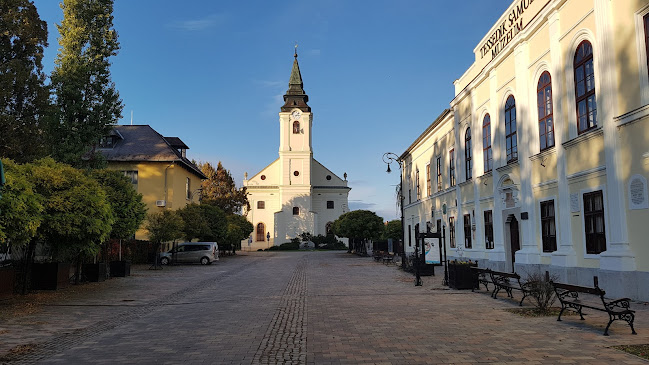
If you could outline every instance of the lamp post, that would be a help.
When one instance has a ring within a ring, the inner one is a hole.
[[[405,269],[405,239],[404,220],[404,216],[403,212],[404,210],[403,203],[404,197],[402,193],[403,179],[403,167],[402,162],[399,158],[399,156],[391,152],[384,153],[382,159],[388,166],[386,171],[389,175],[391,172],[390,164],[394,162],[398,164],[400,171],[400,182],[398,186],[397,193],[398,200],[400,208],[400,217],[402,232],[401,259],[402,269]]]

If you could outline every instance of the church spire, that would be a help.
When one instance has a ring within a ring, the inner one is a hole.
[[[295,48],[294,60],[289,81],[289,87],[286,93],[283,97],[285,103],[281,108],[281,112],[288,112],[295,108],[298,108],[305,112],[310,112],[311,110],[307,104],[308,98],[303,88],[303,83],[297,58],[297,44]]]

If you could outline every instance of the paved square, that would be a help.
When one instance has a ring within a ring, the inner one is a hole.
[[[614,322],[608,338],[601,335],[608,320],[605,313],[589,311],[585,322],[572,315],[559,324],[554,317],[522,317],[504,310],[517,307],[517,302],[503,298],[495,300],[485,293],[449,290],[441,285],[441,271],[434,277],[423,277],[424,287],[414,287],[412,275],[401,272],[397,267],[341,252],[253,252],[225,258],[213,265],[168,267],[160,271],[149,271],[145,266],[135,268],[132,276],[89,285],[84,290],[60,296],[34,309],[34,314],[0,319],[0,363],[17,364],[37,363],[52,364],[122,363],[143,364],[429,364],[500,363],[551,364],[561,363],[648,364],[643,359],[609,348],[614,345],[649,343],[649,307],[643,303],[633,303],[632,308],[637,310],[636,324],[637,336],[633,336],[626,323]]]

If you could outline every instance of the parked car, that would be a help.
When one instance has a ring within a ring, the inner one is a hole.
[[[217,261],[219,258],[218,244],[215,242],[184,242],[182,243],[178,243],[176,247],[169,251],[161,253],[160,264],[165,265],[173,262],[182,263],[199,263],[203,265],[211,264],[213,261]]]

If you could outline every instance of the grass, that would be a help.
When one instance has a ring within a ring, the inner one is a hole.
[[[613,346],[611,347],[628,353],[639,357],[644,359],[649,360],[649,344],[639,344],[637,345],[623,345]]]
[[[513,308],[505,309],[505,311],[517,314],[523,317],[539,317],[554,316],[558,316],[561,310],[561,307],[551,307],[545,310],[540,309],[535,307],[531,308]],[[572,315],[576,315],[576,313],[569,311],[564,311],[563,316]]]

